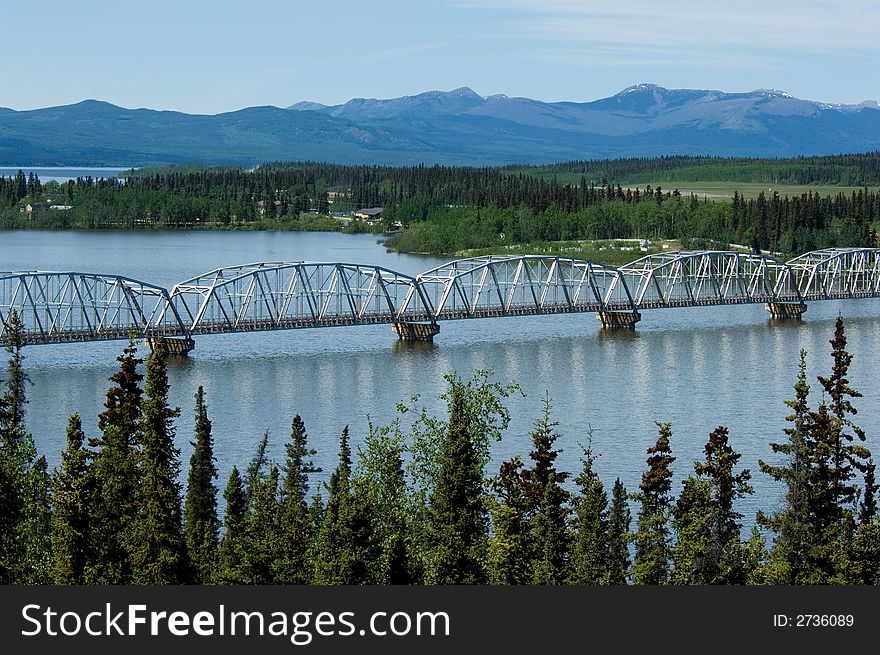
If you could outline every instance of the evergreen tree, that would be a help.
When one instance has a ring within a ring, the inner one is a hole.
[[[627,583],[631,563],[629,553],[631,514],[628,502],[628,493],[618,477],[613,487],[611,504],[608,514],[608,559],[607,568],[608,576],[607,583],[614,585],[623,585]]]
[[[475,437],[472,412],[468,405],[464,385],[453,379],[450,395],[450,416],[447,431],[443,437],[436,465],[436,481],[428,504],[428,545],[426,579],[427,584],[482,584],[486,579],[484,567],[487,533],[487,520],[483,494],[482,460]]]
[[[243,581],[247,584],[276,584],[275,569],[283,551],[283,539],[281,525],[281,507],[279,499],[279,489],[280,471],[277,465],[269,464],[268,473],[259,475],[253,489],[249,510],[245,515],[243,535],[240,552]]]
[[[367,584],[372,582],[371,572],[375,570],[378,556],[373,529],[374,512],[366,488],[360,484],[352,485],[352,465],[348,426],[346,426],[340,439],[339,462],[330,479],[326,507],[318,537],[318,556],[315,566],[315,583],[323,585],[340,585]]]
[[[212,583],[217,564],[219,521],[217,514],[217,491],[214,481],[218,476],[213,453],[213,440],[210,421],[207,415],[203,387],[199,386],[196,396],[195,440],[192,444],[193,450],[190,460],[186,498],[184,508],[184,528],[188,557],[191,567],[192,581],[199,584]]]
[[[583,449],[582,470],[574,480],[578,488],[578,493],[573,500],[574,520],[573,525],[573,539],[571,551],[571,574],[569,578],[570,583],[584,585],[607,584],[611,578],[609,559],[611,552],[609,540],[608,503],[607,494],[594,468],[595,457],[592,451],[591,438],[589,445]]]
[[[529,515],[530,508],[526,493],[522,472],[523,465],[518,455],[510,460],[501,464],[498,476],[491,482],[495,495],[490,500],[491,521],[493,529],[488,541],[487,564],[489,584],[501,585],[519,585],[531,583],[531,567],[534,547],[530,530]]]
[[[89,474],[90,454],[84,445],[85,439],[79,415],[74,413],[69,420],[67,430],[67,446],[61,457],[61,467],[55,471],[53,482],[54,510],[51,527],[52,551],[51,575],[55,584],[78,585],[85,584],[87,579],[86,570],[93,563],[94,557],[90,547],[90,510],[92,503],[94,478]]]
[[[859,524],[869,524],[877,518],[877,493],[878,487],[875,477],[875,465],[872,458],[868,463],[864,476],[864,486],[859,507]]]
[[[359,463],[355,474],[356,488],[366,491],[375,515],[375,539],[380,552],[377,569],[371,574],[376,584],[413,584],[416,580],[412,557],[410,503],[402,457],[405,447],[402,441],[397,423],[379,428],[370,423],[368,434],[365,440],[365,449],[360,452]]]
[[[711,519],[708,543],[708,551],[704,553],[704,579],[700,583],[711,584],[743,584],[745,580],[742,545],[740,540],[742,515],[734,510],[734,501],[754,492],[748,482],[751,476],[750,471],[744,470],[736,474],[732,471],[741,458],[740,454],[733,450],[729,444],[727,427],[719,426],[710,435],[704,449],[706,461],[694,463],[695,474],[708,482],[711,494]]]
[[[851,402],[850,398],[860,398],[862,394],[850,387],[847,375],[853,357],[846,349],[846,340],[843,320],[839,315],[836,320],[834,337],[831,341],[833,365],[830,377],[819,376],[818,379],[828,397],[829,410],[833,419],[826,434],[818,436],[827,442],[831,452],[831,478],[833,495],[840,510],[841,530],[844,523],[852,520],[852,513],[850,509],[858,496],[858,489],[852,481],[857,472],[866,473],[870,454],[866,447],[853,442],[857,439],[863,442],[866,438],[864,431],[849,418],[858,412]]]
[[[767,563],[768,570],[764,574],[770,582],[781,584],[793,584],[804,580],[804,570],[810,545],[811,484],[812,458],[810,446],[810,436],[813,431],[811,413],[808,403],[809,386],[806,374],[806,351],[801,350],[798,375],[795,387],[795,399],[784,401],[794,412],[785,418],[792,425],[784,430],[788,438],[785,443],[770,443],[773,452],[785,455],[788,460],[781,466],[772,466],[759,459],[760,470],[786,486],[786,501],[782,511],[774,515],[768,515],[759,511],[757,521],[777,534],[776,539]]]
[[[242,480],[237,468],[233,466],[223,494],[225,505],[224,524],[225,532],[221,541],[219,552],[218,581],[227,584],[238,584],[243,583],[241,571],[241,555],[245,521],[247,509],[247,502]]]
[[[671,499],[670,495],[672,474],[670,467],[675,460],[670,451],[671,423],[658,423],[659,435],[656,444],[648,449],[648,470],[643,474],[639,492],[634,497],[640,504],[635,537],[635,555],[632,573],[634,583],[642,585],[658,585],[667,583],[669,578],[670,547],[668,522],[671,512]]]
[[[560,452],[553,447],[558,436],[553,429],[557,424],[550,421],[550,400],[546,396],[543,416],[538,420],[532,433],[533,449],[529,454],[534,463],[531,468],[523,472],[526,494],[531,507],[531,531],[535,546],[532,565],[532,582],[536,584],[563,584],[569,575],[569,554],[571,538],[568,527],[568,516],[570,512],[568,506],[569,494],[562,486],[568,477],[568,473],[558,472],[555,467],[555,461]]]
[[[135,540],[132,553],[133,581],[137,584],[173,584],[183,581],[186,569],[185,542],[182,529],[180,487],[177,481],[179,472],[179,451],[174,445],[173,419],[179,416],[180,410],[168,406],[167,351],[163,341],[159,339],[147,364],[145,390],[146,398],[143,405],[141,484],[138,496],[139,509],[134,530]]]
[[[672,512],[672,525],[677,539],[671,553],[673,565],[670,577],[671,584],[687,585],[692,584],[711,584],[717,576],[717,563],[711,559],[712,533],[714,513],[712,505],[712,490],[710,481],[690,475],[684,482],[681,493]]]
[[[132,340],[117,359],[121,368],[108,379],[114,384],[108,390],[104,410],[99,416],[98,425],[102,432],[102,438],[89,440],[90,447],[97,448],[92,466],[96,499],[94,510],[91,550],[95,553],[95,565],[88,573],[88,584],[128,584],[132,582],[131,551],[135,541],[132,532],[138,510],[137,495],[141,482],[140,451],[140,430],[143,376],[137,371],[142,360],[136,356],[136,346]]]
[[[316,466],[311,458],[316,455],[317,451],[308,447],[308,438],[302,418],[297,414],[292,421],[290,443],[286,444],[286,459],[282,484],[282,518],[284,538],[284,555],[279,563],[278,580],[285,584],[308,584],[313,576],[306,554],[312,534],[310,529],[308,505],[309,475],[320,473],[322,469]]]
[[[49,582],[50,530],[49,478],[45,458],[38,457],[33,438],[26,428],[24,420],[27,402],[26,387],[29,381],[23,365],[24,327],[17,312],[12,311],[6,319],[6,350],[9,357],[6,371],[5,388],[0,398],[0,518],[0,583],[44,584]]]

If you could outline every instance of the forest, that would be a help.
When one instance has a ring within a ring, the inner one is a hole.
[[[391,233],[387,246],[400,251],[448,255],[476,249],[506,252],[533,252],[535,245],[570,241],[623,239],[678,240],[684,246],[724,248],[733,243],[783,257],[825,247],[874,246],[880,214],[880,192],[869,187],[880,183],[880,152],[857,155],[770,160],[679,157],[566,163],[550,167],[510,168],[344,166],[305,162],[267,164],[254,169],[171,167],[135,171],[124,179],[79,178],[62,184],[23,174],[0,179],[0,228],[81,229],[254,229],[384,231]],[[795,196],[763,191],[753,198],[735,192],[732,200],[715,200],[637,181],[665,177],[757,182],[775,181],[853,185],[863,188],[823,195],[809,189]],[[331,217],[367,207],[384,207],[381,226],[354,221],[347,227]]]
[[[385,425],[369,424],[355,454],[348,426],[341,427],[337,464],[326,484],[313,484],[315,454],[302,419],[294,415],[283,463],[269,460],[265,435],[250,462],[234,467],[222,491],[222,516],[208,399],[200,387],[195,393],[193,451],[184,475],[174,427],[181,410],[168,404],[167,356],[161,339],[145,362],[132,340],[120,354],[98,422],[99,436],[86,437],[79,414],[70,416],[60,465],[50,472],[26,424],[28,382],[19,317],[12,314],[0,400],[0,584],[214,584],[421,585],[476,584],[511,585],[876,584],[880,578],[880,531],[874,461],[855,419],[860,392],[850,387],[847,375],[852,362],[841,317],[835,324],[828,375],[817,378],[820,401],[813,398],[803,350],[785,427],[757,473],[776,479],[785,496],[757,515],[753,530],[746,536],[736,502],[752,493],[752,471],[742,469],[727,426],[718,426],[707,437],[702,456],[677,490],[673,485],[674,435],[671,424],[658,421],[656,443],[648,449],[639,488],[627,491],[618,479],[609,490],[598,475],[599,456],[586,440],[577,472],[557,469],[558,438],[549,397],[531,432],[532,450],[488,471],[491,445],[503,436],[511,418],[504,401],[519,388],[494,382],[487,370],[465,380],[454,372],[446,376],[445,413],[438,417],[415,405],[400,405],[398,418]]]

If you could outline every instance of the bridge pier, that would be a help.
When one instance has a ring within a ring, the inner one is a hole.
[[[603,329],[634,329],[637,322],[640,320],[641,316],[638,311],[599,311],[596,315],[598,320],[602,322]]]
[[[168,355],[186,357],[195,347],[195,341],[189,337],[183,338],[160,338]],[[155,350],[160,340],[148,336],[145,340],[145,344],[151,351]]]
[[[404,322],[392,323],[392,329],[398,336],[398,340],[409,341],[433,341],[433,337],[439,333],[440,329],[439,325],[434,323]]]
[[[785,320],[799,320],[804,312],[808,309],[805,303],[770,302],[765,304],[765,308],[771,315],[772,319]]]

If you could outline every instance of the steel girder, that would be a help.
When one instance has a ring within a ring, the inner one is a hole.
[[[171,292],[171,304],[187,324],[192,333],[230,332],[373,323],[392,323],[402,320],[423,320],[431,318],[432,312],[423,302],[414,278],[382,267],[342,263],[298,262],[274,262],[219,269],[176,285]],[[401,310],[405,300],[412,295],[406,315]]]
[[[453,261],[430,270],[418,276],[417,283],[434,312],[435,319],[446,319],[553,313],[599,311],[612,308],[632,309],[632,302],[624,284],[617,284],[618,293],[613,293],[612,286],[618,275],[616,270],[591,261],[544,256],[486,256]]]
[[[71,272],[16,272],[0,274],[0,338],[5,338],[11,313],[16,312],[23,323],[25,344],[122,339],[131,337],[188,336],[187,329],[176,312],[168,310],[170,297],[164,288],[121,276]]]
[[[170,294],[164,288],[121,276],[71,272],[0,272],[0,339],[6,334],[8,316],[15,310],[22,318],[27,343],[123,339],[133,336],[188,336],[192,334],[345,325],[572,312],[633,311],[652,308],[743,303],[800,303],[811,300],[880,296],[880,249],[838,248],[810,252],[784,263],[762,255],[723,251],[675,252],[649,255],[616,270],[588,260],[543,256],[487,256],[452,261],[414,277],[377,266],[313,262],[265,262],[218,269],[176,285]]]
[[[880,249],[862,248],[831,248],[810,252],[788,261],[795,283],[804,300],[816,300],[873,296],[880,295]]]
[[[639,309],[666,307],[746,303],[785,302],[800,302],[796,287],[792,282],[789,266],[769,257],[733,251],[683,251],[648,255],[618,269],[621,281],[626,281],[632,293],[635,306]]]

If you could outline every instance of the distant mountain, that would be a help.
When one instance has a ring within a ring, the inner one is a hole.
[[[92,100],[73,105],[21,112],[0,108],[0,164],[135,165],[148,163],[197,161],[248,165],[271,160],[315,160],[335,162],[403,164],[418,163],[474,164],[537,163],[563,160],[673,154],[773,157],[880,150],[880,106],[875,100],[849,106],[806,101],[774,89],[732,94],[714,90],[667,89],[653,84],[636,84],[609,98],[584,103],[543,101],[502,95],[482,96],[466,87],[447,92],[435,91],[393,99],[353,99],[335,106],[303,101],[287,108],[257,107],[211,116],[141,109],[131,110]]]

